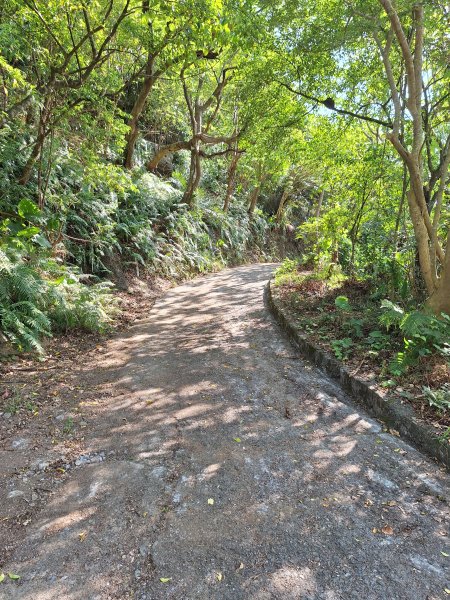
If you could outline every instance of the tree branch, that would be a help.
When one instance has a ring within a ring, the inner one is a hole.
[[[355,118],[380,125],[392,129],[394,123],[381,120],[376,118],[363,115],[350,111],[336,107],[332,99],[327,99],[323,100],[305,93],[292,87],[284,82],[278,81],[279,84],[287,89],[291,92],[313,102],[324,105],[328,109],[343,115],[351,116]]]

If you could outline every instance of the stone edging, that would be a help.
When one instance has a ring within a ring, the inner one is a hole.
[[[402,437],[418,449],[446,466],[450,471],[450,449],[448,444],[440,442],[434,430],[417,418],[411,405],[402,403],[396,399],[385,399],[363,380],[350,374],[346,368],[327,352],[313,345],[288,318],[287,312],[277,302],[272,293],[270,281],[265,288],[265,301],[270,311],[278,323],[294,344],[309,359],[330,376],[338,380],[346,392],[350,393],[355,400],[366,408],[372,415],[386,423],[390,427],[399,432]]]

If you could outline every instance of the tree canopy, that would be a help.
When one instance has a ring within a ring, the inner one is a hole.
[[[240,228],[284,227],[291,222],[304,246],[304,252],[315,264],[336,263],[350,275],[387,281],[390,293],[421,304],[436,314],[450,313],[449,163],[450,159],[450,80],[448,42],[449,10],[440,0],[326,0],[211,0],[167,2],[132,0],[5,0],[0,11],[0,173],[3,271],[11,273],[12,265],[26,268],[45,257],[30,277],[67,278],[61,268],[103,276],[110,271],[111,256],[119,254],[128,266],[157,269],[178,251],[189,262],[179,245],[180,222],[187,240],[188,222],[208,236],[219,223],[237,236],[234,241],[219,233],[211,255],[239,243]],[[23,314],[18,325],[1,326],[20,338],[20,327],[27,327]],[[3,298],[24,302],[9,291]]]

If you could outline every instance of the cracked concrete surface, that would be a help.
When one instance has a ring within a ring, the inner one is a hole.
[[[110,341],[106,357],[82,370],[83,383],[102,380],[112,393],[102,412],[87,427],[86,445],[92,454],[105,453],[103,462],[80,464],[42,510],[6,570],[21,574],[21,581],[0,584],[0,599],[91,600],[134,598],[141,600],[267,600],[272,599],[349,600],[434,600],[448,598],[450,555],[447,497],[449,478],[444,471],[357,409],[335,383],[296,354],[267,313],[263,303],[263,288],[274,266],[254,265],[224,271],[174,288],[157,302],[148,319],[133,327],[128,334]]]

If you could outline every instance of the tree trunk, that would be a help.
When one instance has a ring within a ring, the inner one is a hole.
[[[235,179],[237,167],[238,162],[241,155],[236,151],[235,151],[229,166],[228,173],[228,180],[226,193],[223,206],[223,211],[227,213],[232,196],[233,195],[235,186]]]
[[[394,258],[398,250],[398,242],[400,227],[401,220],[404,208],[405,201],[407,192],[408,180],[408,171],[405,163],[403,161],[403,172],[402,189],[402,193],[400,202],[397,214],[396,219],[394,230],[394,237],[392,245],[393,253]]]
[[[252,216],[256,207],[260,189],[260,183],[258,183],[254,189],[251,195],[248,210],[248,214]]]
[[[282,219],[287,198],[288,198],[289,191],[289,187],[287,184],[283,191],[279,204],[276,215],[276,219],[277,223],[280,223]]]
[[[131,114],[131,118],[128,123],[130,129],[126,137],[126,145],[124,157],[124,164],[125,168],[130,169],[132,168],[136,141],[138,136],[138,125],[139,119],[144,109],[146,102],[155,82],[155,78],[153,72],[154,56],[150,54],[147,62],[145,78],[143,85],[132,109]]]
[[[46,113],[42,112],[39,119],[38,130],[38,134],[36,139],[31,153],[25,165],[21,175],[18,181],[19,185],[25,185],[29,182],[33,168],[41,153],[43,148],[47,133],[46,128],[46,119],[45,114]]]
[[[450,316],[450,230],[447,236],[446,256],[438,282],[438,286],[426,302],[426,307],[435,314],[438,315],[443,312]]]
[[[156,171],[158,165],[164,157],[184,149],[186,150],[190,150],[192,146],[192,140],[186,141],[181,141],[170,144],[161,148],[157,151],[152,159],[148,163],[146,168],[150,171]]]
[[[193,204],[194,195],[197,189],[200,182],[202,172],[201,167],[201,161],[199,152],[200,150],[200,144],[197,142],[191,152],[191,158],[189,178],[185,192],[183,196],[183,201],[191,208]]]
[[[408,192],[407,196],[410,215],[412,221],[417,247],[419,258],[420,270],[429,296],[434,293],[436,285],[436,275],[433,273],[430,255],[429,236],[419,204],[416,195],[417,190],[411,187]]]
[[[321,190],[319,196],[317,200],[317,203],[315,211],[315,218],[317,219],[320,217],[321,211],[324,195],[324,190]]]

